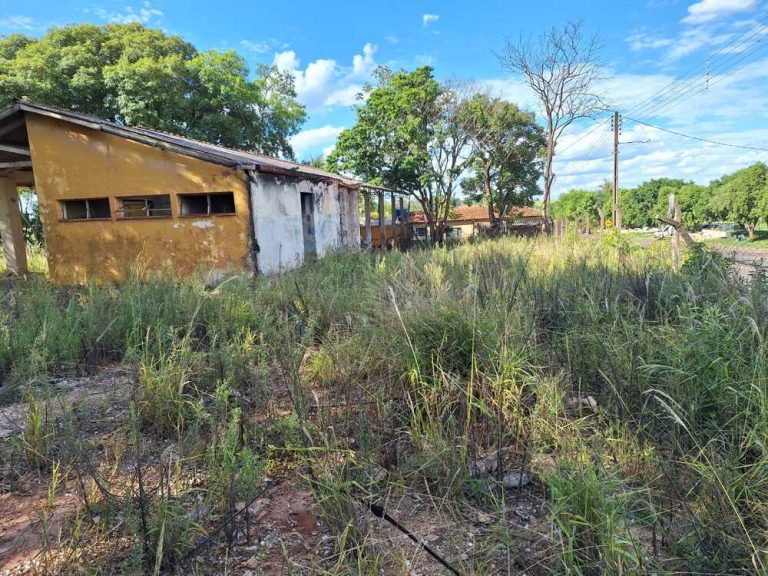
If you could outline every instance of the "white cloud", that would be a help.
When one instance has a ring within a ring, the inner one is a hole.
[[[700,24],[713,21],[724,16],[751,10],[757,7],[759,0],[702,0],[688,6],[688,14],[681,22],[688,24]]]
[[[279,69],[294,76],[298,100],[312,112],[321,108],[343,105],[351,105],[355,102],[357,94],[361,92],[363,84],[376,66],[375,57],[376,47],[368,42],[363,48],[361,54],[354,55],[350,66],[342,66],[332,59],[318,59],[310,63],[302,71],[300,61],[293,50],[275,53],[274,63]]]
[[[268,52],[272,49],[270,42],[264,41],[259,41],[241,40],[240,45],[244,50],[258,54],[263,54]]]
[[[664,37],[656,36],[645,31],[639,31],[627,36],[626,41],[632,51],[655,50],[664,49],[662,58],[664,63],[672,63],[703,48],[712,48],[722,46],[734,38],[734,34],[730,32],[719,32],[711,26],[701,26],[687,27],[676,37]]]
[[[92,9],[85,9],[86,13],[92,12],[98,17],[104,20],[115,23],[122,23],[137,22],[145,25],[152,24],[164,16],[164,12],[154,7],[149,0],[144,0],[140,5],[136,6],[126,5],[122,10],[112,11],[100,6],[95,7]]]
[[[620,183],[628,188],[653,177],[666,176],[688,179],[700,184],[706,184],[714,179],[765,158],[765,153],[723,146],[697,141],[632,122],[629,118],[634,117],[681,133],[726,143],[768,147],[768,110],[765,106],[764,88],[768,80],[768,57],[722,74],[711,76],[708,89],[703,84],[688,92],[678,92],[679,99],[666,109],[664,104],[638,108],[638,104],[668,84],[673,78],[664,74],[648,75],[619,74],[601,84],[611,99],[622,103],[622,108],[631,110],[624,118],[621,142],[628,142],[621,147],[620,166]],[[612,133],[606,118],[600,124],[584,123],[569,128],[560,140],[555,161],[556,178],[553,190],[554,197],[572,188],[594,188],[612,176]],[[512,94],[519,88],[508,82],[505,87]],[[627,143],[650,139],[648,143]],[[630,112],[634,106],[639,113]]]
[[[315,153],[320,149],[326,157],[333,149],[336,140],[343,129],[342,127],[326,125],[319,128],[310,129],[302,131],[290,138],[290,141],[295,153],[298,158],[304,158],[309,153]]]
[[[628,36],[626,40],[632,51],[639,51],[647,49],[656,49],[672,45],[675,41],[670,38],[662,38],[656,37],[644,32],[636,32]]]
[[[434,22],[438,21],[441,15],[437,14],[426,13],[422,15],[422,21],[424,26],[427,26]]]
[[[12,16],[0,19],[0,28],[10,29],[16,31],[30,31],[38,28],[34,19],[30,17],[18,15],[16,16]]]

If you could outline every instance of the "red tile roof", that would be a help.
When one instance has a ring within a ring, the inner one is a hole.
[[[449,217],[448,222],[452,223],[467,222],[476,222],[489,221],[488,207],[480,205],[473,205],[471,206],[459,206],[453,209]],[[538,218],[542,217],[542,212],[537,209],[529,207],[514,207],[508,215],[507,219],[528,218]],[[427,220],[422,212],[413,212],[410,216],[410,222],[415,223],[423,223]]]

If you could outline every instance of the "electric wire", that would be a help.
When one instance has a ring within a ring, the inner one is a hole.
[[[665,128],[640,120],[628,116],[624,116],[627,120],[678,136],[711,144],[747,150],[760,151],[768,152],[768,148],[764,147],[749,146],[723,142],[687,134]]]
[[[748,31],[738,39],[722,46],[709,57],[691,68],[685,73],[643,100],[628,109],[626,113],[633,115],[644,115],[665,102],[669,102],[686,93],[699,82],[706,82],[707,78],[711,77],[716,67],[718,73],[722,73],[727,66],[722,65],[732,63],[734,58],[750,49],[749,42],[757,36],[763,36],[768,29],[765,20],[760,20],[756,26],[751,29],[752,33]],[[763,42],[760,37],[752,46]],[[700,69],[704,71],[703,75],[699,74]],[[734,51],[738,48],[743,48],[742,50]]]

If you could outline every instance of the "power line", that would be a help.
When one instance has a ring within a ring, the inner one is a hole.
[[[714,69],[733,60],[733,58],[748,50],[748,44],[752,39],[768,30],[765,20],[760,20],[755,28],[747,31],[739,38],[723,45],[706,60],[695,65],[685,73],[626,111],[627,113],[638,115],[648,113],[666,101],[667,104],[674,100],[676,96],[683,96],[698,82],[705,82],[708,77],[712,75]],[[719,55],[727,50],[724,60],[718,61]],[[699,76],[699,68],[706,72],[703,76]],[[743,50],[735,51],[731,49],[744,47]],[[760,38],[755,44],[761,43]]]
[[[711,144],[749,150],[768,152],[768,148],[749,146],[722,142],[686,134],[665,128],[624,115],[624,118],[634,122],[640,124],[662,131],[675,135]]]
[[[740,54],[738,58],[732,62],[731,70],[726,74],[722,74],[725,70],[718,71],[722,75],[718,76],[713,80],[708,82],[704,79],[700,80],[701,85],[695,86],[690,90],[680,94],[678,97],[667,102],[662,105],[656,110],[649,110],[654,113],[649,119],[657,118],[670,109],[683,103],[698,95],[702,94],[742,69],[742,67],[735,66],[747,59],[753,57],[766,48],[768,44],[763,43],[759,45],[755,44],[757,48],[754,52],[747,50]]]
[[[567,146],[557,151],[560,155],[561,154],[578,144],[582,143],[588,138],[592,136],[602,125],[607,123],[607,118],[603,118],[602,120],[599,120],[577,140],[576,140]]]

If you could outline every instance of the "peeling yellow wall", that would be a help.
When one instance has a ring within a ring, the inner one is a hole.
[[[248,186],[236,169],[205,162],[104,133],[46,117],[27,114],[26,118],[36,187],[45,230],[51,276],[57,283],[82,283],[93,279],[103,281],[125,279],[133,268],[143,273],[158,270],[184,276],[199,271],[206,273],[250,268]],[[194,217],[181,217],[176,193],[233,191],[237,215],[217,215]],[[172,218],[136,219],[122,220],[117,217],[117,196],[171,194]],[[110,197],[113,219],[101,221],[62,221],[60,215],[59,200]]]

